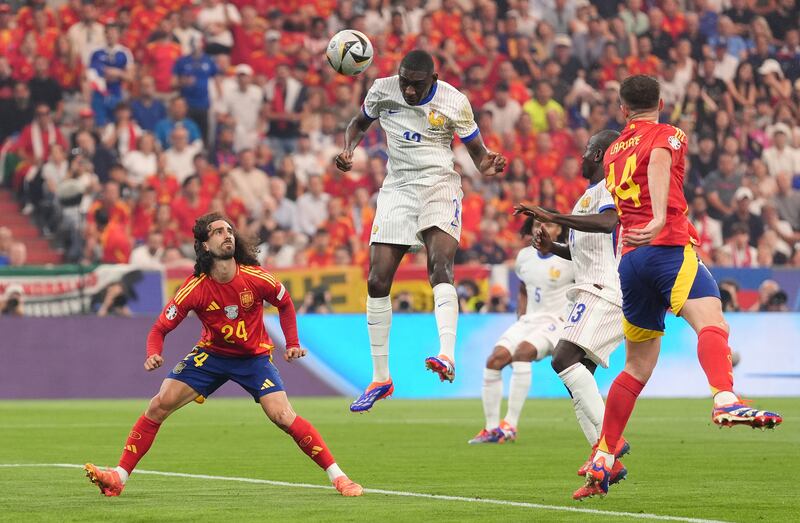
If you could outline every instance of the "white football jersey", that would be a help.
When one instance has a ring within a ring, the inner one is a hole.
[[[527,307],[523,318],[528,320],[543,316],[555,319],[563,319],[567,306],[566,290],[574,283],[575,276],[572,262],[551,254],[543,256],[534,247],[525,247],[518,253],[515,263],[515,272],[527,290]]]
[[[604,233],[590,233],[578,231],[571,229],[569,235],[569,246],[576,276],[576,284],[575,289],[582,289],[602,297],[613,303],[621,305],[621,292],[618,273],[617,240],[616,232],[608,234]],[[572,214],[578,215],[597,214],[609,209],[615,209],[614,201],[603,181],[588,187],[573,209]]]
[[[362,109],[365,116],[372,120],[378,119],[387,136],[388,152],[387,175],[382,186],[387,188],[408,185],[432,186],[445,181],[460,183],[460,179],[454,168],[454,160],[451,145],[454,135],[458,135],[465,143],[477,137],[479,132],[471,106],[466,96],[449,84],[440,80],[434,83],[429,94],[417,106],[409,106],[403,99],[397,75],[391,77],[376,79],[367,94]]]

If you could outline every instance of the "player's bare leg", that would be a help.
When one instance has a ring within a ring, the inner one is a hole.
[[[708,380],[714,400],[714,408],[712,412],[712,422],[722,426],[742,424],[757,428],[773,428],[782,422],[782,418],[779,414],[752,408],[743,403],[733,391],[733,376],[731,350],[728,344],[729,327],[723,316],[720,299],[714,297],[704,297],[687,300],[679,314],[685,318],[698,335],[698,358]]]
[[[484,378],[482,390],[482,400],[485,419],[485,426],[478,434],[468,441],[469,444],[494,443],[501,443],[503,438],[502,433],[499,429],[500,423],[500,409],[502,400],[503,386],[501,372],[512,360],[511,352],[505,346],[497,345],[487,359],[484,371]]]
[[[300,449],[325,471],[336,489],[344,496],[360,496],[363,492],[363,488],[348,478],[336,463],[324,440],[312,424],[296,414],[291,405],[285,392],[279,391],[259,397],[259,402],[267,416],[270,420],[294,439]]]
[[[441,381],[453,381],[455,377],[455,347],[459,305],[457,292],[453,284],[454,279],[453,268],[455,256],[458,246],[458,241],[452,236],[437,227],[432,227],[421,232],[427,251],[427,265],[429,280],[434,296],[434,310],[440,341],[439,355],[426,358],[426,367],[439,375]]]
[[[506,414],[499,427],[503,433],[505,441],[515,441],[517,436],[517,429],[520,415],[530,389],[532,378],[532,362],[538,359],[538,350],[530,343],[523,341],[517,347],[514,353],[511,364],[512,368],[512,373],[509,386],[509,393]]]
[[[100,468],[88,462],[84,468],[91,482],[98,486],[103,494],[107,496],[119,496],[128,478],[141,458],[145,455],[151,446],[160,427],[164,420],[175,411],[199,397],[198,393],[188,385],[178,380],[167,378],[162,383],[160,390],[151,400],[145,412],[136,422],[129,434],[118,466],[114,468]]]
[[[392,317],[392,307],[390,293],[392,282],[398,267],[409,246],[374,243],[370,248],[370,263],[368,279],[368,294],[366,306],[367,326],[370,342],[373,371],[372,381],[361,396],[352,403],[349,409],[353,412],[364,412],[370,410],[376,401],[390,396],[394,389],[390,376],[388,361],[389,348],[388,343]]]
[[[624,369],[613,382],[607,397],[602,430],[591,468],[586,472],[586,484],[573,494],[573,499],[581,499],[598,494],[605,495],[608,491],[608,487],[615,461],[615,456],[619,442],[635,405],[636,400],[652,374],[657,362],[660,349],[660,336],[643,341],[636,342],[626,339],[626,363]]]

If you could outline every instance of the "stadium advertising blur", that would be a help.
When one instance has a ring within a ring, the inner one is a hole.
[[[459,319],[457,346],[457,378],[453,384],[441,383],[425,372],[423,360],[439,348],[435,320],[433,314],[395,314],[392,321],[390,367],[395,387],[394,397],[411,399],[434,398],[475,398],[480,396],[485,361],[501,333],[516,320],[512,314],[462,315]],[[800,354],[789,340],[800,340],[800,313],[738,313],[725,316],[731,327],[731,346],[741,359],[734,370],[737,390],[743,397],[800,395]],[[371,381],[369,342],[363,315],[307,315],[297,318],[302,341],[311,355],[305,364],[318,366],[316,374],[344,393],[362,388]],[[695,334],[683,320],[668,315],[659,364],[642,395],[654,397],[707,397],[709,393],[707,381],[697,361]],[[549,358],[533,365],[531,397],[568,397],[567,391],[552,369]],[[621,347],[613,355],[608,369],[598,368],[595,376],[604,395],[624,364],[624,351]],[[266,318],[269,334],[280,332],[277,318]],[[504,372],[506,388],[510,373]]]

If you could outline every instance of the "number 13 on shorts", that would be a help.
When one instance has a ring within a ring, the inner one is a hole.
[[[568,320],[571,323],[577,323],[581,318],[586,309],[586,304],[582,303],[575,303],[569,315]]]

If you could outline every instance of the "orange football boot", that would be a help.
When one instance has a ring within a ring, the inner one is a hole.
[[[363,487],[351,480],[347,476],[343,475],[338,477],[334,480],[333,484],[336,489],[342,496],[349,497],[355,497],[363,495]]]
[[[121,480],[117,471],[109,468],[102,469],[88,462],[84,467],[86,474],[92,483],[98,486],[102,494],[109,497],[119,496],[124,488],[124,484]]]

